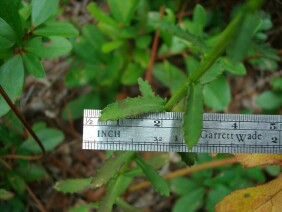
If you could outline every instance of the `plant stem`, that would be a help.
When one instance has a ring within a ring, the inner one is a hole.
[[[259,0],[261,1],[250,0],[237,16],[233,19],[227,27],[222,33],[218,39],[214,47],[209,51],[207,55],[201,62],[197,69],[194,71],[192,73],[188,78],[186,82],[181,86],[165,105],[165,109],[168,111],[172,111],[171,110],[175,104],[179,102],[185,95],[187,92],[185,91],[189,88],[190,84],[197,82],[208,70],[213,64],[223,53],[228,46],[235,34],[236,34],[237,30],[241,23],[246,13],[255,11],[256,9],[260,7],[263,1]]]
[[[41,150],[44,156],[45,152],[46,153],[45,149],[42,143],[36,134],[18,110],[14,105],[13,103],[7,94],[2,86],[0,84],[0,94],[2,95],[4,99],[10,107],[20,121],[31,135],[37,143],[41,149]]]
[[[208,54],[201,62],[197,69],[190,75],[186,81],[176,92],[170,99],[165,106],[166,111],[170,111],[176,103],[177,103],[184,97],[187,92],[186,91],[190,85],[191,84],[198,81],[201,77],[213,64],[225,50],[229,43],[230,43],[231,39],[236,32],[240,22],[244,14],[240,14],[233,20],[223,32],[218,39],[216,44],[213,48]]]

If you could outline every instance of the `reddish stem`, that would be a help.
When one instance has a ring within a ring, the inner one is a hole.
[[[158,45],[159,37],[159,31],[158,29],[155,33],[155,34],[152,47],[151,52],[149,64],[146,74],[145,79],[150,83],[152,80],[152,76],[153,68],[156,56],[157,49]],[[164,14],[165,8],[163,5],[160,9],[159,14],[160,12],[160,17],[161,19]]]

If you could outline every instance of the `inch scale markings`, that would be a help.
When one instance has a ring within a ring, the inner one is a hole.
[[[183,113],[177,112],[151,113],[137,116],[116,121],[98,122],[101,110],[84,110],[83,137],[82,149],[101,150],[145,151],[178,152],[188,152],[243,153],[259,153],[278,154],[282,153],[282,115],[276,115],[223,114],[209,113],[203,114],[203,127],[199,143],[190,150],[187,147],[183,139],[181,125],[182,127],[182,117]]]

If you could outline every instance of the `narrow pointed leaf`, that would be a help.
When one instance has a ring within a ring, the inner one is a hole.
[[[108,212],[112,211],[113,204],[115,203],[117,197],[123,193],[132,181],[132,178],[123,176],[124,175],[118,175],[117,177],[112,179],[108,184],[107,187],[107,191],[103,199],[102,200],[98,210],[98,212]]]
[[[155,94],[152,89],[148,82],[143,80],[144,79],[140,78],[138,79],[139,89],[141,93],[144,97],[154,97],[155,95]]]
[[[109,25],[114,26],[118,25],[117,24],[112,18],[98,7],[96,3],[92,2],[87,6],[87,8],[91,15],[93,15],[93,16],[97,21],[102,22]]]
[[[241,24],[237,33],[234,37],[234,39],[230,46],[229,51],[227,51],[227,52],[233,63],[234,64],[238,63],[246,54],[250,44],[251,38],[253,37],[254,33],[260,22],[260,19],[257,13],[246,13],[243,20],[242,24]]]
[[[135,161],[137,164],[142,170],[148,179],[152,184],[153,188],[162,195],[167,196],[169,195],[169,188],[167,183],[161,176],[157,174],[153,168],[148,164],[140,157],[137,157],[136,156]]]
[[[58,192],[59,191],[66,193],[71,193],[78,192],[82,191],[91,185],[92,177],[91,178],[77,179],[69,179],[57,182],[56,183],[54,186],[54,190],[55,188]]]
[[[102,110],[102,114],[99,120],[100,121],[115,120],[128,117],[146,113],[151,112],[164,112],[165,110],[164,108],[165,102],[162,98],[158,97],[137,97],[135,98],[128,98],[124,100],[120,101],[118,101],[109,105],[105,108]]]
[[[111,0],[107,0],[107,2],[114,17],[119,23],[126,24],[130,22],[133,16],[138,3],[139,3],[139,0],[125,0],[121,1]]]
[[[141,212],[143,211],[139,208],[133,206],[129,204],[124,200],[123,199],[118,197],[117,199],[116,197],[116,201],[115,201],[118,206],[125,212]]]
[[[201,5],[197,4],[194,10],[193,15],[193,29],[195,34],[199,36],[201,36],[203,33],[204,28],[206,24],[206,12],[204,8]]]
[[[190,166],[194,165],[195,162],[197,158],[197,153],[187,152],[178,152],[179,156],[180,154],[181,159],[186,165]]]
[[[188,98],[187,99],[186,110],[183,117],[183,127],[182,125],[184,135],[184,139],[186,143],[190,149],[195,145],[197,144],[200,137],[201,132],[203,123],[202,124],[203,108],[203,96],[202,91],[203,89],[201,84],[197,82],[197,84],[191,86],[190,90],[190,94]]]
[[[2,188],[0,188],[0,200],[8,200],[13,198],[14,194],[13,193]]]
[[[162,21],[164,22],[152,23],[151,23],[153,26],[164,31],[180,38],[191,43],[192,44],[196,47],[203,51],[207,48],[207,47],[204,41],[200,38],[191,33],[190,32],[183,29],[178,26]]]
[[[97,172],[97,174],[93,177],[92,182],[92,187],[99,187],[107,183],[110,179],[114,177],[124,163],[128,160],[133,156],[134,152],[117,152],[114,157],[111,158],[106,161],[103,165]]]
[[[162,153],[160,154],[155,156],[149,160],[146,161],[146,162],[149,166],[153,167],[154,170],[159,169],[169,162],[169,157],[167,153]],[[143,173],[140,167],[137,166],[132,168],[123,174],[126,176],[131,177],[139,176],[143,174]]]

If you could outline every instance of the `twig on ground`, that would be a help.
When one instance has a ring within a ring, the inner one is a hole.
[[[31,187],[27,186],[26,187],[28,193],[35,203],[38,209],[42,212],[47,212],[47,211],[42,204],[39,199],[38,199],[30,188]]]
[[[0,158],[15,159],[30,160],[37,160],[41,159],[43,155],[28,156],[24,155],[16,155],[13,154],[9,155],[4,155],[0,156]]]

